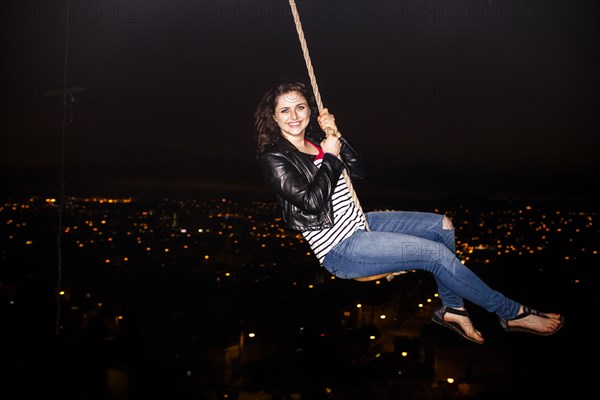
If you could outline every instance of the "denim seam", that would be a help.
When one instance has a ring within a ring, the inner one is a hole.
[[[350,262],[356,265],[363,266],[376,266],[389,265],[396,266],[394,265],[402,266],[410,262],[408,261],[399,261],[377,262],[370,262],[358,261],[353,257],[340,255],[335,253],[331,256],[336,257],[338,262],[342,263],[346,262]],[[331,269],[337,271],[337,269],[333,268]],[[394,272],[396,271],[391,271]],[[383,273],[385,272],[380,272]]]

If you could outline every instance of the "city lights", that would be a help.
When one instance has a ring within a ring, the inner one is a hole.
[[[183,336],[174,341],[189,341],[191,348],[199,341],[213,340],[220,343],[216,353],[227,352],[233,364],[237,353],[244,363],[262,360],[280,338],[298,356],[333,350],[342,342],[365,360],[379,359],[382,363],[392,352],[402,359],[401,374],[408,377],[423,350],[407,343],[395,342],[399,338],[419,338],[431,317],[429,312],[439,301],[439,294],[409,273],[393,281],[376,280],[374,285],[360,284],[358,291],[341,289],[357,283],[335,277],[319,265],[302,237],[286,229],[283,220],[277,218],[277,204],[265,202],[236,202],[229,199],[206,200],[139,202],[134,198],[120,203],[97,197],[93,200],[69,198],[62,250],[69,261],[65,266],[68,278],[58,293],[64,311],[60,331],[73,336],[104,323],[98,336],[107,341],[118,341],[126,330],[136,328],[139,309],[157,320],[156,326],[167,328],[172,325]],[[552,264],[537,266],[537,274],[554,267],[568,276],[568,284],[579,289],[589,286],[589,274],[577,268],[582,263],[597,265],[599,243],[593,239],[595,213],[542,212],[537,206],[512,210],[477,212],[458,209],[453,217],[457,230],[456,253],[460,260],[472,268],[497,268],[505,259],[519,255],[552,257]],[[42,199],[28,198],[25,203],[13,202],[0,206],[0,217],[5,245],[2,255],[7,265],[18,265],[22,260],[51,259],[55,251],[47,236],[42,236],[39,220],[48,221],[56,214],[55,204]],[[24,303],[11,295],[5,297],[12,311]],[[201,321],[196,328],[185,327],[184,319],[191,317]],[[441,381],[450,384],[461,381],[461,375],[446,379],[440,376]],[[237,337],[244,350],[226,341],[233,336]],[[182,374],[187,374],[192,365],[177,364]],[[217,340],[201,336],[214,329]],[[128,307],[124,299],[135,301],[137,309]],[[410,280],[410,291],[401,285]],[[177,362],[184,363],[185,357],[178,355]],[[244,326],[253,326],[250,334]]]

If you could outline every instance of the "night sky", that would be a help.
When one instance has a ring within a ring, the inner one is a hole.
[[[324,105],[336,116],[339,129],[365,158],[370,173],[366,181],[355,184],[360,197],[445,196],[462,191],[494,196],[593,199],[599,167],[599,36],[600,4],[594,1],[472,1],[324,1],[296,1]],[[133,195],[196,196],[203,193],[242,194],[259,197],[266,194],[254,155],[253,111],[266,86],[282,76],[309,80],[288,1],[72,1],[67,74],[69,86],[83,87],[69,108],[65,150],[66,195]],[[62,109],[60,97],[46,96],[62,86],[65,61],[66,1],[2,1],[0,23],[1,37],[2,126],[0,140],[0,168],[6,194],[57,194],[60,182]]]

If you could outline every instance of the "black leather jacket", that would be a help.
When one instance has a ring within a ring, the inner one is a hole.
[[[342,136],[340,140],[342,144],[340,154],[342,160],[330,154],[325,154],[320,169],[313,164],[314,156],[301,152],[290,142],[282,136],[278,141],[271,143],[259,157],[259,161],[265,182],[269,189],[273,191],[282,210],[285,223],[290,228],[301,231],[329,228],[333,226],[333,208],[331,199],[340,176],[344,168],[348,169],[351,179],[361,179],[365,177],[366,171],[361,158]],[[318,145],[323,139],[325,134],[319,135],[305,135],[307,139]]]

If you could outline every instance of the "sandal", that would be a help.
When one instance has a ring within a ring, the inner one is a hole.
[[[466,339],[475,343],[483,345],[484,341],[479,341],[469,336],[458,323],[454,322],[445,321],[443,318],[446,313],[449,313],[467,317],[470,320],[467,310],[460,310],[445,306],[441,306],[435,309],[432,317],[432,321],[440,325],[448,328],[456,332]]]
[[[521,326],[509,326],[508,322],[524,318],[530,315],[535,315],[544,318],[551,318],[546,314],[530,308],[526,306],[523,306],[523,312],[519,314],[514,318],[510,320],[506,320],[500,319],[500,324],[504,331],[511,332],[522,332],[534,334],[542,336],[547,336],[551,335],[555,333],[562,328],[564,322],[564,318],[562,315],[560,318],[560,324],[554,331],[545,333],[529,328]]]

